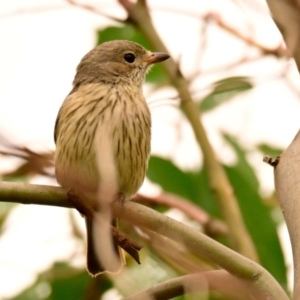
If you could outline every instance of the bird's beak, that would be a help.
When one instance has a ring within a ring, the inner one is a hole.
[[[170,56],[167,54],[159,52],[150,52],[147,56],[143,61],[148,65],[150,65],[156,63],[161,62],[169,58]]]

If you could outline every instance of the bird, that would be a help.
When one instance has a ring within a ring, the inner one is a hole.
[[[105,201],[107,194],[109,199],[108,204],[118,198],[124,201],[130,200],[142,185],[147,168],[150,155],[151,127],[151,117],[149,108],[143,95],[142,87],[147,73],[153,64],[169,59],[169,54],[158,52],[151,52],[139,44],[125,40],[112,40],[98,45],[84,56],[77,67],[72,89],[65,99],[59,110],[55,123],[54,138],[56,144],[55,157],[55,172],[58,183],[65,189],[74,191],[83,203],[95,209],[96,214],[89,216],[85,216],[87,231],[87,270],[91,276],[96,276],[104,272],[117,273],[124,264],[120,248],[114,243],[112,248],[120,263],[111,266],[102,258],[106,251],[105,239],[101,235],[103,222],[97,222],[96,216],[107,213]],[[114,218],[111,223],[116,227],[116,222]],[[100,251],[98,245],[101,244]]]

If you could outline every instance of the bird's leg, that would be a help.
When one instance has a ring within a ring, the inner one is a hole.
[[[138,243],[126,235],[117,228],[111,225],[111,230],[113,237],[115,241],[118,245],[120,247],[125,251],[140,265],[140,261],[138,251],[143,247]],[[96,213],[96,209],[89,205],[87,201],[83,201],[82,197],[74,190],[72,188],[67,194],[68,201],[70,201],[74,207],[83,215],[87,217],[92,218]],[[120,194],[120,197],[116,200],[119,200],[122,206],[123,206],[125,199],[123,194]]]

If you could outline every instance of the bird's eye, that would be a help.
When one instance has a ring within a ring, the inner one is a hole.
[[[124,55],[125,62],[126,61],[129,63],[133,63],[134,62],[136,57],[135,56],[135,55],[131,53],[128,53]]]

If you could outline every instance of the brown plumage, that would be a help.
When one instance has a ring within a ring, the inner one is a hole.
[[[138,44],[127,41],[110,41],[100,45],[85,55],[78,66],[71,93],[66,98],[58,114],[55,126],[55,139],[57,148],[55,154],[55,169],[58,182],[66,189],[72,189],[93,207],[101,211],[101,205],[104,201],[99,193],[106,196],[111,191],[115,197],[120,196],[126,200],[131,198],[138,190],[144,179],[150,153],[151,119],[149,110],[142,93],[142,85],[150,65],[168,58],[168,54],[158,53],[151,53]],[[105,271],[117,272],[118,270],[106,264],[101,264],[101,255],[95,249],[95,238],[101,241],[95,220],[87,218],[88,244],[87,269],[94,276]]]

